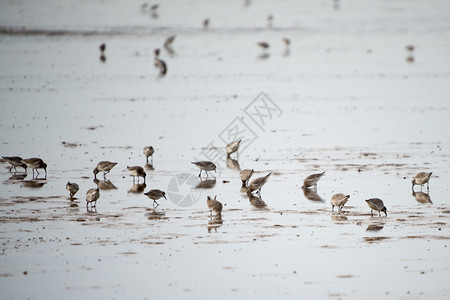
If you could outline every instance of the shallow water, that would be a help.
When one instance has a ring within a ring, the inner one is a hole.
[[[312,298],[447,298],[450,293],[446,280],[450,270],[448,246],[449,235],[448,166],[450,139],[444,130],[450,126],[449,84],[449,6],[447,1],[379,3],[352,1],[285,2],[276,5],[268,0],[244,6],[242,2],[225,5],[201,1],[161,3],[158,19],[140,11],[140,2],[77,3],[68,1],[57,6],[46,3],[6,3],[0,12],[0,48],[1,154],[43,158],[49,166],[47,179],[18,172],[14,178],[5,162],[0,164],[0,239],[2,246],[0,281],[2,298],[48,298],[51,287],[51,297],[86,298],[203,298],[207,297]],[[255,168],[254,178],[273,172],[259,198],[249,198],[241,190],[238,169]],[[152,169],[147,167],[146,187],[134,186],[125,166],[146,164],[142,150],[147,144],[155,147]],[[176,34],[173,57],[162,48],[162,58],[168,63],[168,74],[161,78],[153,64],[153,49],[161,46],[167,36]],[[433,171],[428,195],[411,192],[411,179],[420,171]],[[198,179],[198,169],[189,162],[211,158],[219,165],[215,178]],[[104,181],[93,182],[92,170],[101,159],[119,162]],[[226,160],[222,149],[228,141],[240,136],[244,138],[238,161]],[[301,188],[306,175],[326,171],[314,194],[305,195]],[[373,197],[383,198],[389,216],[372,216],[364,200]],[[331,212],[330,197],[339,191],[352,196],[342,212]],[[207,195],[216,196],[224,205],[222,217],[210,217],[205,203]],[[96,210],[86,211],[85,191],[98,185],[102,191]],[[160,199],[158,209],[152,210],[152,201],[141,193],[154,188],[166,190],[168,200]],[[69,180],[81,185],[75,201],[69,201],[65,185]],[[259,40],[271,43],[265,59],[256,44]],[[98,45],[106,41],[106,63],[100,62]],[[415,46],[413,63],[406,62],[408,43]],[[200,21],[210,16],[212,26],[204,32]],[[266,28],[266,15],[274,14],[274,28]],[[280,40],[287,35],[292,42],[288,52]]]

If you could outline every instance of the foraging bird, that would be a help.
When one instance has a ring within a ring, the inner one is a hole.
[[[266,175],[267,176],[257,178],[252,181],[249,185],[248,190],[247,188],[247,193],[250,194],[254,191],[257,191],[257,194],[261,194],[260,193],[262,187],[267,181],[271,173],[270,173]]]
[[[104,178],[106,178],[106,174],[108,174],[113,167],[118,163],[116,162],[104,161],[100,161],[97,165],[93,172],[95,176],[93,177],[96,178],[96,176],[99,172],[103,172]]]
[[[159,5],[160,4],[154,4],[150,6],[150,9],[153,10],[153,11],[158,9]]]
[[[154,148],[151,146],[146,146],[145,148],[144,146],[143,152],[146,157],[146,162],[148,165],[148,159],[151,155],[151,162],[153,162],[153,160]]]
[[[96,207],[96,203],[99,198],[100,195],[99,188],[93,189],[95,188],[92,188],[88,190],[86,194],[86,208],[88,208],[88,205],[91,204],[91,208],[94,207]]]
[[[102,43],[99,47],[100,50],[102,54],[104,53],[106,48],[106,44],[104,43]]]
[[[242,187],[246,187],[248,183],[249,179],[250,179],[254,172],[254,170],[252,169],[245,169],[240,172],[240,178],[242,182]]]
[[[273,18],[274,18],[272,14],[269,14],[267,17],[268,27],[272,27],[273,25]]]
[[[153,189],[143,194],[154,201],[153,204],[153,208],[156,203],[156,207],[160,206],[159,205],[156,200],[160,199],[161,198],[165,198],[167,201],[166,195],[165,197],[165,192],[161,190],[157,189]]]
[[[386,217],[387,215],[387,209],[384,205],[383,201],[381,199],[377,198],[370,198],[372,199],[365,200],[370,208],[371,208],[371,216],[373,216],[373,210],[377,210],[379,212],[379,216],[381,216],[381,211],[385,213]]]
[[[283,38],[282,39],[282,40],[286,47],[289,47],[290,45],[290,39],[285,37]]]
[[[201,177],[201,173],[203,169],[206,173],[207,177],[208,177],[208,171],[210,171],[214,170],[216,173],[216,166],[213,162],[209,161],[199,161],[197,162],[190,162],[193,164],[197,166],[200,170],[200,172],[198,176]]]
[[[210,215],[211,217],[213,212],[217,215],[221,215],[221,214],[223,207],[222,203],[217,200],[216,199],[217,196],[213,197],[215,198],[213,199],[209,196],[207,196],[207,205],[210,211]]]
[[[33,173],[33,178],[34,176],[34,170],[36,170],[38,176],[39,174],[38,169],[44,169],[45,173],[45,178],[47,175],[47,170],[46,172],[47,165],[42,159],[38,158],[30,158],[28,159],[21,160],[27,167],[32,169]]]
[[[413,190],[415,185],[420,185],[421,187],[421,189],[424,184],[427,184],[427,189],[429,189],[429,180],[432,174],[432,172],[426,173],[428,172],[419,172],[414,178],[412,181],[412,188]]]
[[[258,42],[257,45],[259,46],[264,50],[269,48],[270,46],[270,44],[266,42]]]
[[[159,73],[162,77],[162,75],[166,75],[167,71],[167,66],[165,62],[157,57],[155,57],[154,66],[159,68]]]
[[[70,180],[66,185],[66,190],[68,190],[70,195],[70,198],[73,199],[73,197],[77,192],[79,189],[79,185],[75,183],[71,183]]]
[[[238,151],[240,145],[241,139],[238,139],[240,140],[230,142],[226,147],[227,158],[228,156],[229,158],[231,154],[237,151]]]
[[[157,56],[158,58],[160,54],[160,49],[159,48],[155,48],[157,49],[153,49],[155,50],[153,51],[156,59]]]
[[[203,20],[203,28],[204,30],[208,29],[210,20],[211,19],[207,18]]]
[[[135,181],[135,177],[138,177],[138,183],[139,181],[139,177],[142,177],[145,184],[146,174],[143,168],[139,166],[127,166],[127,168],[130,172],[130,174],[133,178],[133,182]]]
[[[407,50],[410,52],[413,52],[415,48],[413,45],[408,45],[405,47],[406,49]]]
[[[170,47],[174,40],[176,36],[177,35],[173,35],[171,36],[170,36],[166,39],[164,43],[164,47]]]
[[[338,194],[334,194],[331,199],[332,211],[334,211],[334,206],[337,206],[338,208],[339,213],[347,202],[350,197],[350,195],[346,195],[341,193],[336,193]]]
[[[308,188],[312,186],[316,189],[317,189],[317,184],[320,179],[325,173],[326,172],[321,172],[323,173],[312,174],[305,178],[304,183],[302,187],[303,188]]]
[[[9,170],[11,173],[11,171],[13,167],[16,173],[17,171],[16,167],[20,167],[24,168],[25,172],[27,171],[27,165],[21,160],[23,160],[21,157],[17,156],[12,156],[10,157],[4,156],[1,157],[7,162],[11,164],[11,166]]]

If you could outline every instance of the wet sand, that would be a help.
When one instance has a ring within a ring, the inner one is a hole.
[[[290,1],[274,6],[266,1],[245,6],[178,2],[176,7],[161,3],[158,19],[142,13],[139,2],[128,8],[123,3],[76,5],[73,14],[46,4],[25,11],[10,2],[2,13],[0,44],[1,155],[43,158],[48,165],[48,178],[32,178],[31,172],[11,174],[7,163],[0,162],[0,267],[1,298],[188,298],[313,298],[448,298],[450,205],[448,199],[450,140],[445,130],[450,124],[449,84],[448,4],[443,0],[429,5],[419,2],[374,4],[353,2],[296,4]],[[239,169],[255,168],[254,178],[273,172],[259,197],[248,197],[240,188]],[[135,185],[125,166],[146,164],[142,149],[149,144],[156,148],[152,166],[146,165],[146,185]],[[161,78],[153,64],[153,49],[161,46],[167,36],[176,34],[172,55],[162,48],[161,55],[168,65],[168,74]],[[236,160],[227,160],[222,150],[237,128],[245,131],[245,147]],[[214,156],[218,169],[214,177],[198,179],[198,169],[189,162]],[[371,216],[364,199],[380,197],[387,207],[388,217]],[[104,181],[100,173],[95,183],[92,170],[101,159],[119,162]],[[352,196],[341,213],[331,211],[330,197],[338,191]],[[224,205],[222,217],[210,217],[206,204],[206,196],[216,196]],[[316,192],[300,189],[306,175],[325,171]],[[429,190],[417,186],[411,191],[411,179],[420,171],[432,171]],[[96,210],[86,210],[85,191],[98,186],[101,194]],[[168,200],[160,199],[157,210],[143,193],[154,188],[166,190]],[[251,114],[263,92],[273,110],[258,106],[265,116]],[[81,186],[73,201],[69,200],[65,185],[69,180]],[[261,40],[272,44],[266,56],[255,44]],[[414,63],[408,62],[407,44],[415,44]],[[106,43],[106,62],[100,62],[99,44]],[[274,28],[266,28],[267,12],[274,13]],[[206,32],[200,26],[207,13],[212,25]],[[198,7],[190,17],[180,18],[183,10]],[[280,38],[287,36],[292,40],[288,53]],[[110,17],[116,11],[123,11],[123,20]],[[11,17],[29,16],[24,24]],[[48,18],[36,18],[37,11]]]

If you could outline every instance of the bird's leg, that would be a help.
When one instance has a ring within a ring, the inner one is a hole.
[[[332,212],[334,212],[334,205],[332,203]]]
[[[206,174],[207,179],[209,176],[208,172],[205,170]]]
[[[47,177],[47,173],[46,169],[44,169],[45,173],[45,179]]]
[[[201,177],[201,170],[202,172],[201,168],[198,176],[199,177]]]
[[[373,210],[371,208],[371,215],[373,218]]]

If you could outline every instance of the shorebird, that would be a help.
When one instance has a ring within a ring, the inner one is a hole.
[[[93,172],[95,176],[93,177],[96,178],[96,176],[99,172],[103,172],[104,178],[106,178],[106,174],[108,174],[113,167],[118,163],[116,162],[104,161],[100,161],[97,165]]]
[[[325,173],[326,172],[321,172],[323,173],[312,174],[305,178],[304,183],[302,187],[303,188],[308,188],[312,186],[315,188],[313,189],[317,189],[317,184],[320,179]]]
[[[373,216],[373,210],[377,210],[379,212],[379,216],[381,216],[381,211],[385,213],[386,217],[387,215],[387,209],[384,205],[383,201],[381,199],[377,198],[370,198],[372,199],[365,200],[370,208],[371,208],[371,216]]]
[[[154,201],[153,204],[154,209],[155,207],[155,203],[157,208],[159,205],[156,200],[160,199],[161,198],[165,198],[167,201],[166,195],[165,197],[165,192],[158,189],[153,189],[143,194]]]
[[[11,171],[13,167],[16,173],[17,171],[16,167],[20,167],[24,168],[25,172],[27,171],[27,165],[21,160],[23,160],[21,157],[17,156],[12,156],[10,157],[4,156],[1,157],[7,162],[11,164],[11,166],[9,170],[11,173]]]
[[[406,49],[407,50],[410,52],[413,52],[415,48],[413,45],[408,45],[405,47]]]
[[[77,192],[79,189],[79,185],[75,183],[71,183],[70,180],[66,185],[66,190],[68,190],[70,195],[70,198],[73,199],[73,197]]]
[[[135,181],[135,177],[138,177],[138,183],[139,181],[139,177],[142,177],[145,184],[146,174],[143,168],[139,166],[127,166],[127,168],[130,172],[130,173],[133,178],[133,182]]]
[[[247,192],[249,194],[250,194],[254,191],[257,191],[257,194],[261,194],[260,193],[262,187],[267,181],[271,173],[270,173],[266,175],[267,176],[257,178],[252,181],[249,185]]]
[[[159,68],[159,75],[166,75],[167,71],[167,66],[165,62],[157,57],[155,57],[154,64],[154,66]]]
[[[331,199],[332,211],[334,211],[334,206],[337,206],[338,208],[339,213],[347,202],[350,197],[350,195],[346,195],[341,193],[336,193],[338,194],[334,194]]]
[[[203,20],[203,29],[206,30],[208,29],[210,20],[211,19],[207,18]]]
[[[33,173],[33,178],[34,176],[34,170],[36,170],[37,174],[38,176],[39,174],[38,169],[44,169],[45,173],[45,178],[47,175],[47,170],[46,172],[47,165],[48,164],[44,163],[42,159],[38,158],[30,158],[28,159],[21,160],[27,167],[32,169]]]
[[[222,203],[217,200],[216,199],[217,196],[213,197],[215,198],[213,199],[209,196],[207,196],[207,205],[210,211],[210,215],[211,217],[213,212],[217,215],[221,215],[221,214],[223,207]]]
[[[176,36],[177,35],[173,35],[171,36],[170,36],[166,39],[164,43],[164,47],[170,47],[174,40]]]
[[[99,49],[102,54],[105,52],[106,48],[106,44],[105,43],[101,43],[103,44],[100,44]]]
[[[193,164],[197,166],[200,170],[200,172],[198,176],[201,177],[201,173],[203,169],[206,173],[207,177],[208,177],[208,171],[213,171],[213,169],[216,173],[216,166],[213,162],[209,161],[199,161],[197,162],[190,162]]]
[[[238,139],[240,140],[230,142],[226,147],[226,152],[228,157],[230,157],[231,154],[238,151],[240,145],[241,139]]]
[[[252,169],[245,169],[240,172],[240,178],[242,182],[242,187],[246,187],[248,183],[249,179],[250,179],[254,172],[254,170]]]
[[[157,57],[159,57],[160,53],[160,49],[159,48],[155,48],[153,52],[154,52],[155,59]]]
[[[100,195],[99,188],[93,189],[95,188],[92,188],[88,190],[86,194],[86,209],[90,203],[92,209],[92,207],[96,207],[96,203],[99,198]]]
[[[264,50],[268,49],[270,46],[270,44],[266,42],[258,42],[257,45],[259,46]]]
[[[154,148],[151,146],[146,146],[145,148],[144,146],[143,152],[146,157],[146,162],[148,165],[148,159],[151,155],[151,159],[152,163],[153,161]]]
[[[272,27],[273,25],[273,20],[274,18],[272,14],[269,14],[267,17],[268,27]]]
[[[289,47],[290,45],[290,39],[285,37],[283,38],[282,39],[282,40],[286,47]]]
[[[421,189],[424,184],[427,184],[427,191],[429,188],[429,180],[432,174],[432,172],[426,173],[428,172],[419,172],[414,178],[412,181],[412,188],[414,191],[414,186],[416,185],[420,185],[421,187]]]

